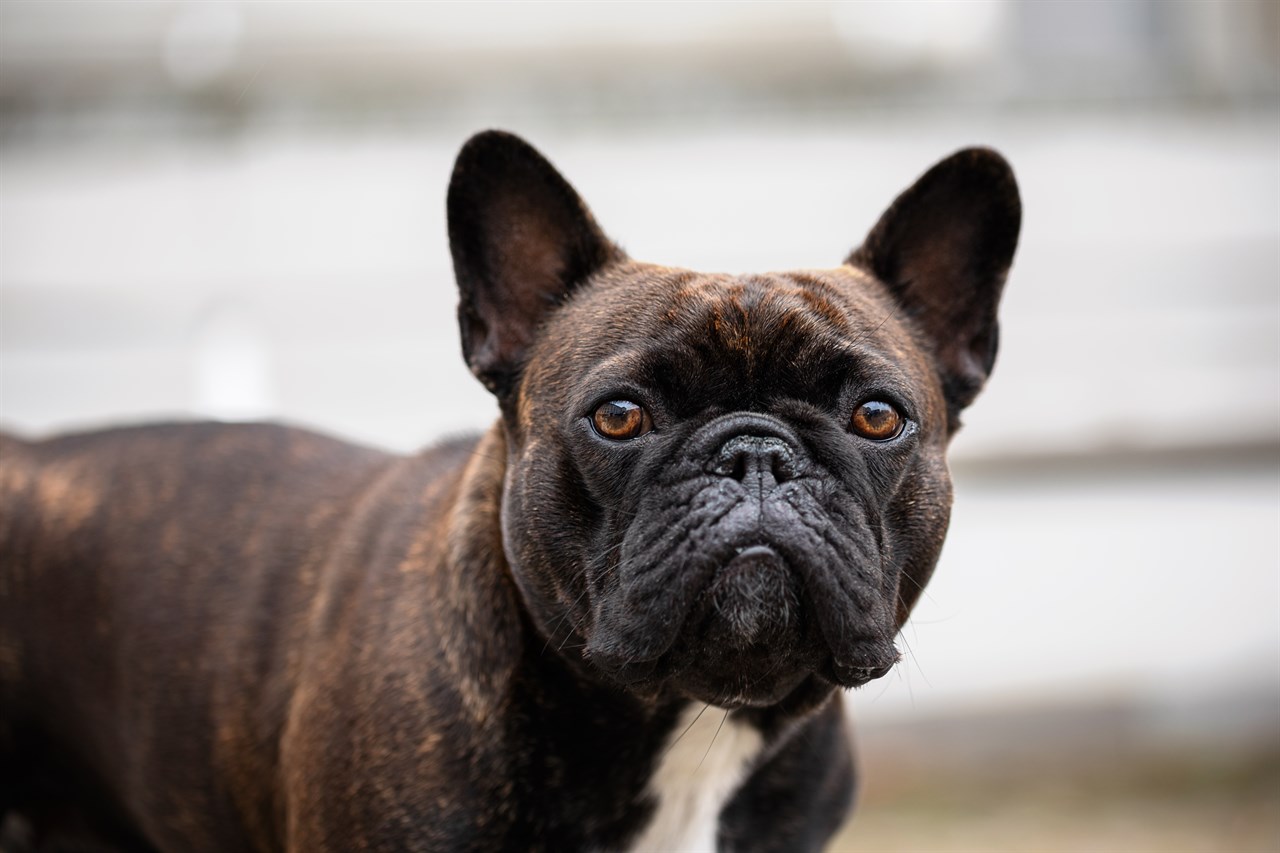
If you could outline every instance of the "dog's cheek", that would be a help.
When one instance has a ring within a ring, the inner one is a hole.
[[[532,442],[510,461],[502,508],[503,546],[513,575],[531,614],[543,630],[560,621],[565,629],[570,625],[585,627],[590,613],[591,596],[584,593],[589,543],[595,541],[599,520],[589,500],[584,500],[579,482],[561,451],[545,442]]]
[[[537,459],[536,448],[526,448],[524,452],[513,458],[509,464],[503,497],[502,516],[503,547],[513,576],[536,622],[548,622],[549,612],[557,608],[556,602],[563,597],[561,578],[549,569],[548,551],[553,550],[554,544],[539,537],[538,531],[555,529],[554,508],[546,506],[537,486],[538,478],[536,472],[542,468]]]
[[[902,627],[932,574],[940,554],[949,523],[952,500],[952,488],[945,464],[940,457],[921,457],[914,465],[895,495],[886,515],[887,528],[891,537],[893,559],[891,571],[896,573],[896,611],[897,629]]]

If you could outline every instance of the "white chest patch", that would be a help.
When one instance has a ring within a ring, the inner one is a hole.
[[[637,853],[655,853],[659,851],[677,851],[683,853],[715,853],[719,812],[743,780],[752,762],[762,750],[763,738],[754,727],[728,719],[722,709],[695,704],[684,711],[671,734],[645,792],[656,800],[656,809],[649,823],[629,848]]]

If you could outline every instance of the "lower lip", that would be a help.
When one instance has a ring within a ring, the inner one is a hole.
[[[723,578],[730,574],[740,571],[756,570],[767,571],[784,570],[783,560],[773,548],[763,545],[753,545],[738,551],[717,573],[717,579]]]

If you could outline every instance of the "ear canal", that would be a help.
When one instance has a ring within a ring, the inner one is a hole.
[[[947,400],[952,430],[958,426],[960,411],[974,400],[992,370],[998,345],[997,307],[1018,240],[1022,208],[1016,181],[1008,163],[994,150],[972,147],[958,152],[935,165],[895,200],[847,262],[871,273],[883,282],[931,347]]]
[[[454,168],[447,199],[449,237],[460,298],[458,313],[464,355],[471,370],[488,389],[503,399],[512,391],[535,336],[546,315],[578,285],[604,267],[625,257],[605,236],[576,192],[545,158],[519,137],[500,131],[486,131],[473,136],[461,149]]]

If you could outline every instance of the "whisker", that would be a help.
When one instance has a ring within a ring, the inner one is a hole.
[[[905,635],[900,633],[899,636],[906,647],[911,658],[916,668],[931,690],[933,686],[930,682],[927,675],[919,663],[918,659]]]
[[[664,757],[691,729],[710,706],[709,704],[704,704],[704,706],[680,734],[676,739],[671,742],[661,754],[660,757]]]
[[[907,574],[903,573],[899,576],[910,581],[922,595],[922,597],[928,600],[932,603],[937,604],[937,601],[930,594],[925,587],[926,586]]]
[[[878,332],[889,320],[897,315],[901,309],[902,305],[895,305],[891,311],[872,329],[864,332],[853,341],[853,345],[856,346]]]
[[[551,629],[549,630],[547,640],[540,654],[545,655],[546,650],[550,646],[555,634],[564,623],[570,618],[572,611],[587,593],[590,587],[589,583],[584,579],[583,586],[583,590],[567,608]],[[566,637],[562,640],[560,648],[562,649],[564,645],[576,630],[576,625],[573,625]]]
[[[718,726],[713,736],[712,740],[694,772],[695,774],[705,761],[711,750],[718,735],[724,724],[730,711],[726,709]]]

